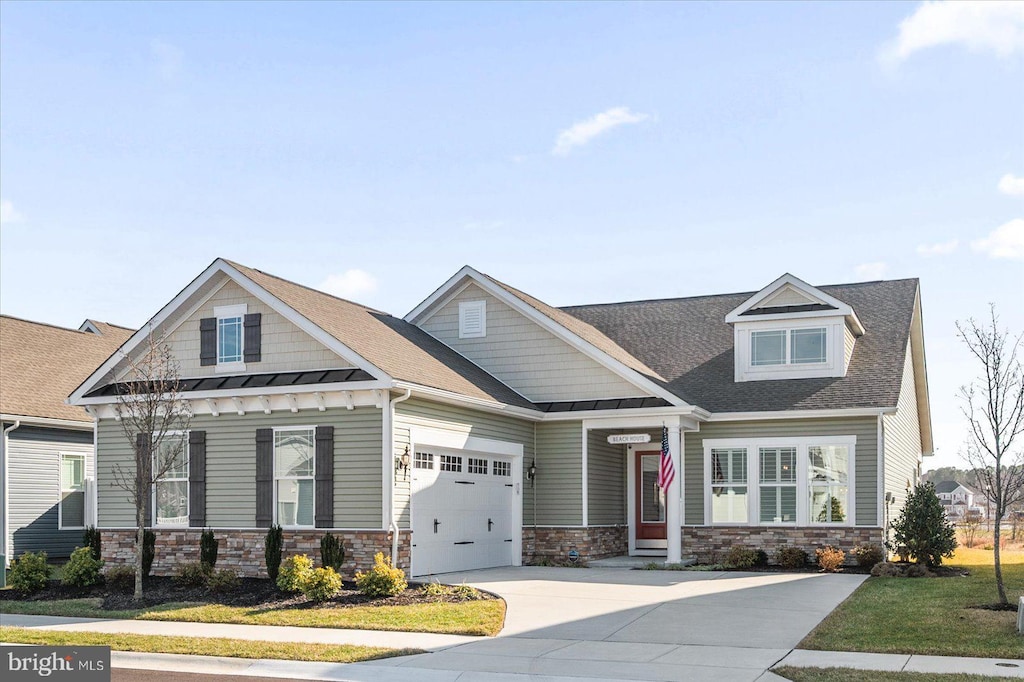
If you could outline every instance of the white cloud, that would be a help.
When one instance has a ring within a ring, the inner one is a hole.
[[[855,267],[855,273],[859,279],[870,280],[875,280],[882,279],[888,267],[885,262],[870,262],[859,265]]]
[[[959,239],[953,239],[949,241],[932,244],[922,244],[917,247],[917,252],[920,256],[927,257],[948,255],[956,251],[959,245]]]
[[[991,258],[1000,259],[1024,260],[1024,219],[1017,218],[1010,221],[996,228],[985,238],[971,242],[971,248],[975,251],[986,254]]]
[[[570,127],[559,133],[551,153],[558,156],[564,156],[570,153],[573,148],[588,144],[592,139],[617,127],[622,125],[639,123],[650,118],[647,114],[631,112],[628,107],[615,107],[595,115],[585,120],[576,122]]]
[[[342,273],[329,275],[317,288],[327,293],[347,299],[356,299],[360,296],[372,293],[377,290],[378,283],[375,277],[361,269],[349,269]]]
[[[992,0],[985,2],[972,2],[957,0],[935,0],[924,2],[918,6],[914,13],[900,23],[898,37],[883,48],[880,56],[883,62],[894,64],[904,60],[917,51],[942,45],[962,45],[973,51],[982,52],[990,51],[1001,57],[1006,57],[1019,50],[1024,50],[1024,4],[1018,0]]]
[[[24,220],[24,215],[15,209],[13,203],[9,200],[4,199],[0,201],[0,224],[10,224],[19,223]]]
[[[163,80],[168,81],[175,80],[181,73],[184,60],[184,52],[179,48],[171,44],[159,39],[153,39],[150,44],[150,50],[155,62],[158,73]]]
[[[999,191],[1005,194],[1013,196],[1024,196],[1024,177],[1019,177],[1012,174],[1005,174],[1000,180],[998,184]]]

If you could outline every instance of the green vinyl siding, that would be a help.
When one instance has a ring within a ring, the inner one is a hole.
[[[587,448],[588,504],[588,525],[601,525],[625,524],[627,520],[626,511],[626,460],[625,447],[621,445],[610,445],[606,440],[611,431],[597,430],[589,430]]]
[[[582,525],[582,421],[538,423],[536,427],[537,473],[535,484],[536,504],[536,524],[543,526],[563,526]]]
[[[788,419],[768,421],[712,422],[702,424],[699,432],[686,432],[684,444],[685,525],[700,525],[704,524],[704,439],[726,439],[831,436],[856,436],[854,484],[856,525],[877,526],[877,482],[878,430],[877,417],[859,417],[854,418],[802,419]]]
[[[239,416],[235,413],[223,413],[219,416],[198,415],[192,419],[191,429],[206,431],[206,505],[208,527],[250,528],[255,526],[255,434],[257,428],[270,428],[331,425],[335,427],[334,450],[334,526],[338,528],[380,528],[382,519],[381,455],[382,413],[377,408],[361,407],[353,410],[331,409],[324,411],[283,412],[266,415],[261,412]],[[122,527],[134,525],[134,512],[125,492],[114,485],[114,466],[119,465],[133,471],[133,452],[118,423],[111,420],[101,420],[98,429],[98,491],[99,523],[100,527]]]
[[[916,484],[918,480],[918,465],[922,449],[920,423],[916,394],[916,386],[910,349],[908,344],[896,414],[883,416],[883,447],[885,456],[884,491],[890,492],[895,496],[889,511],[893,515],[899,513],[905,503],[907,483]]]
[[[447,429],[475,437],[509,442],[523,445],[524,457],[523,501],[524,509],[524,524],[532,523],[533,490],[525,478],[525,471],[534,457],[534,428],[532,422],[498,414],[414,398],[395,405],[394,434],[394,450],[396,455],[402,454],[410,441],[410,427],[416,425],[443,430]],[[396,517],[401,528],[409,528],[410,490],[410,477],[399,474],[395,483],[394,497]]]

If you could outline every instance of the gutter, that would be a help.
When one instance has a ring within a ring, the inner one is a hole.
[[[2,516],[3,536],[3,544],[2,542],[4,568],[10,565],[10,549],[9,542],[10,536],[8,523],[9,519],[10,500],[9,499],[9,455],[8,434],[21,426],[21,420],[16,420],[13,424],[3,430],[2,442],[3,464],[3,512]],[[1,584],[6,585],[5,578]]]
[[[394,511],[394,491],[395,483],[391,463],[394,456],[394,421],[395,405],[409,399],[412,393],[412,388],[406,388],[404,395],[389,400],[388,419],[389,434],[383,440],[388,443],[390,449],[388,455],[385,459],[385,465],[392,480],[389,488],[390,492],[389,496],[388,525],[392,535],[392,543],[391,560],[392,566],[397,566],[399,553],[399,530]]]

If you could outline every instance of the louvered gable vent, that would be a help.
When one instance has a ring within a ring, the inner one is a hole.
[[[486,303],[483,299],[476,301],[465,301],[459,303],[459,338],[476,338],[486,336]]]

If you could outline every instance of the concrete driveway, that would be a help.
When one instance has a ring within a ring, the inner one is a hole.
[[[447,679],[447,675],[433,676],[427,671],[467,672],[456,679],[513,679],[524,674],[546,679],[569,678],[597,680],[755,680],[790,650],[866,578],[858,575],[640,571],[622,569],[525,567],[481,570],[442,576],[445,583],[465,583],[502,595],[508,606],[506,625],[500,636],[427,654],[369,664],[391,668],[389,678],[404,668],[407,679]]]

